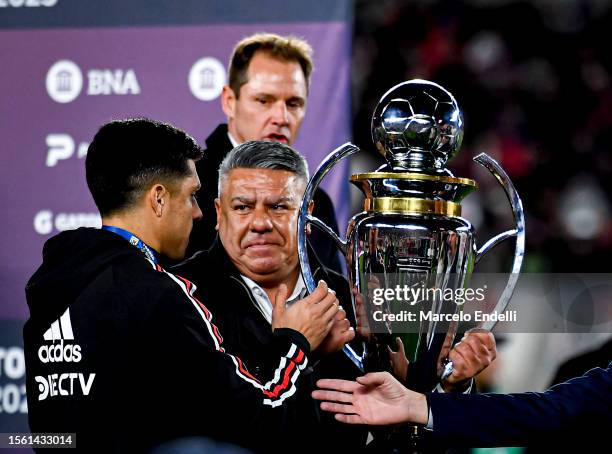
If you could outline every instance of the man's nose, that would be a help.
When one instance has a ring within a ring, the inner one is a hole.
[[[289,123],[289,119],[288,110],[286,105],[284,101],[279,101],[274,104],[272,115],[272,119],[275,124],[283,125],[287,125]]]
[[[252,231],[262,233],[272,231],[273,227],[272,221],[266,209],[264,208],[256,208],[253,213],[251,219],[250,227]]]
[[[200,220],[203,216],[203,214],[197,202],[196,202],[193,207],[193,211],[192,216],[193,220]]]

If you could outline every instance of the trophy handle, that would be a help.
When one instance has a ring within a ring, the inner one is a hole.
[[[482,247],[477,250],[475,261],[477,264],[484,255],[501,242],[511,237],[516,237],[516,243],[513,263],[511,273],[505,288],[499,300],[494,309],[494,311],[499,313],[504,311],[511,298],[518,279],[523,259],[525,247],[525,222],[522,202],[511,180],[503,168],[492,158],[484,153],[482,153],[474,158],[474,161],[486,168],[497,180],[504,189],[510,203],[514,217],[515,228],[501,233],[487,241]],[[491,331],[497,322],[488,321],[481,327]]]
[[[347,249],[347,242],[339,237],[335,232],[322,221],[308,213],[308,206],[314,194],[320,183],[333,166],[343,159],[359,151],[359,147],[347,142],[334,150],[327,156],[319,166],[311,177],[306,188],[300,207],[298,221],[298,237],[297,239],[298,255],[302,273],[307,289],[310,293],[314,292],[316,285],[308,259],[306,237],[306,229],[307,225],[312,224],[330,236],[338,248],[346,257]]]
[[[358,147],[348,142],[333,150],[319,166],[311,177],[306,188],[300,207],[298,221],[298,254],[302,275],[308,291],[310,293],[314,292],[316,285],[308,259],[306,237],[306,229],[307,225],[312,224],[324,232],[333,239],[335,244],[345,257],[347,253],[347,241],[342,239],[329,227],[324,222],[308,213],[308,206],[314,194],[320,183],[333,166],[343,159],[359,151]],[[352,362],[362,371],[364,371],[363,360],[347,343],[343,348],[343,351]]]

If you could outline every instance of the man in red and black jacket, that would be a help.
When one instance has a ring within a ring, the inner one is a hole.
[[[165,441],[194,436],[230,442],[264,452],[283,450],[303,434],[295,416],[295,393],[309,361],[310,352],[326,337],[338,311],[336,296],[322,283],[312,295],[287,308],[280,294],[274,309],[275,324],[270,347],[270,361],[255,375],[241,357],[228,350],[206,301],[197,297],[192,282],[165,270],[158,261],[161,254],[177,261],[183,257],[193,222],[202,216],[194,196],[200,185],[194,166],[202,152],[191,137],[169,125],[145,119],[112,122],[100,128],[89,148],[86,163],[87,183],[102,216],[103,229],[81,229],[57,235],[45,244],[42,264],[25,287],[31,315],[24,328],[24,336],[30,425],[32,432],[76,433],[76,447],[84,452],[144,452]]]

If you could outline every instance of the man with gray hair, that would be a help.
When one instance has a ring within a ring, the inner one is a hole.
[[[306,159],[290,147],[275,144],[261,143],[261,141],[250,141],[244,143],[228,154],[219,167],[218,193],[221,194],[221,188],[227,179],[228,175],[232,170],[240,168],[254,169],[286,170],[293,173],[302,180],[307,183],[309,179],[308,165]]]
[[[306,297],[307,290],[301,276],[297,252],[297,222],[299,206],[308,181],[308,171],[305,159],[288,145],[270,141],[250,141],[237,146],[224,159],[219,168],[219,197],[215,201],[219,239],[210,250],[200,252],[176,268],[177,273],[195,282],[198,287],[196,295],[209,306],[215,315],[217,324],[224,334],[224,344],[228,352],[241,356],[255,376],[267,369],[273,360],[271,347],[272,333],[277,323],[272,308],[279,304],[291,305]],[[296,435],[303,446],[325,440],[326,446],[361,448],[365,445],[366,432],[362,429],[340,425],[326,414],[321,414],[310,394],[317,377],[355,378],[360,371],[341,353],[342,346],[354,338],[354,332],[343,309],[336,314],[330,333],[312,353],[316,365],[312,374],[300,381],[297,392],[299,429],[317,431],[317,440]],[[315,279],[325,281],[343,303],[346,311],[351,310],[349,288],[341,276],[321,266],[311,254]]]
[[[176,272],[198,285],[197,296],[211,308],[220,329],[224,332],[227,351],[244,358],[255,376],[270,367],[272,333],[277,323],[272,308],[280,304],[292,305],[306,296],[306,286],[301,276],[297,251],[297,222],[300,203],[308,181],[308,172],[305,159],[288,145],[269,141],[250,141],[237,146],[225,157],[219,168],[218,197],[215,201],[219,239],[210,250],[200,252],[176,268]],[[349,321],[355,322],[349,286],[343,277],[321,265],[314,254],[309,250],[315,280],[323,280],[333,290],[344,309],[338,311],[327,336],[312,353],[315,365],[313,373],[302,379],[297,392],[300,427],[316,431],[318,437],[306,440],[300,436],[304,451],[319,449],[318,440],[325,440],[325,452],[359,450],[365,446],[366,432],[363,428],[340,425],[329,414],[321,414],[308,393],[317,378],[341,378],[353,380],[360,372],[340,350],[355,337]],[[473,333],[455,347],[454,361],[456,365],[451,384],[466,383],[492,361],[491,356],[478,353],[492,334]]]
[[[230,320],[241,325],[227,328],[229,335],[239,337],[234,348],[238,350],[246,349],[252,356],[255,344],[245,341],[242,326],[245,322],[242,311],[246,309],[259,325],[253,325],[268,333],[275,322],[272,318],[272,302],[282,300],[290,304],[306,295],[306,287],[301,277],[297,252],[297,218],[299,207],[308,179],[308,168],[304,157],[287,145],[278,142],[250,141],[237,146],[228,154],[220,165],[218,188],[220,197],[215,200],[219,241],[208,251],[202,251],[176,268],[177,272],[194,278],[204,299],[214,308],[217,301],[221,305],[217,317],[225,323]],[[339,351],[345,343],[353,339],[354,333],[344,311],[339,311],[333,331],[319,347],[320,354]],[[330,283],[336,282],[338,287],[347,287],[342,277],[319,266],[315,267],[315,277]],[[227,304],[226,290],[235,286],[240,296],[229,300],[248,304]],[[223,279],[231,279],[222,295],[217,295]],[[257,352],[254,363],[261,357]],[[231,345],[231,339],[226,339],[227,344]],[[345,301],[351,301],[347,294]]]

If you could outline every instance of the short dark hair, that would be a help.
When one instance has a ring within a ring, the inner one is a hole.
[[[282,62],[298,62],[304,75],[307,89],[309,85],[310,77],[314,67],[312,56],[312,48],[306,40],[293,36],[281,36],[276,34],[266,33],[257,33],[241,40],[235,47],[231,57],[228,70],[229,76],[229,85],[237,98],[239,98],[241,86],[248,81],[248,68],[252,59],[256,52],[260,51]]]
[[[234,148],[223,160],[219,168],[218,191],[220,195],[223,181],[227,176],[231,170],[239,168],[258,169],[287,170],[295,174],[308,183],[308,167],[306,159],[298,152],[291,147],[282,143],[273,141],[247,141]]]
[[[167,185],[171,191],[180,178],[189,175],[188,159],[196,161],[202,157],[202,151],[193,138],[183,131],[169,124],[145,118],[135,118],[112,121],[102,126],[95,136],[88,149],[86,160],[86,178],[89,189],[102,216],[113,214],[130,208],[152,184],[158,181]]]

